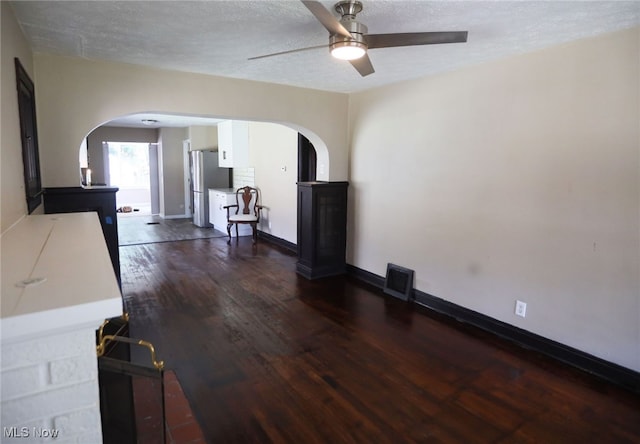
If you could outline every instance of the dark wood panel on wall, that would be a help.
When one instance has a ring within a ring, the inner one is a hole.
[[[298,255],[297,272],[308,279],[312,279],[336,275],[345,273],[345,269],[347,210],[347,194],[348,182],[298,182]]]
[[[38,142],[36,116],[34,84],[23,67],[18,58],[14,58],[15,64],[18,99],[18,103],[24,174],[24,179],[26,198],[28,213],[31,214],[42,202],[42,192]]]
[[[116,193],[119,188],[111,187],[90,188],[74,187],[61,187],[57,188],[45,188],[44,193],[44,209],[46,214],[97,211],[112,263],[119,285],[121,284],[116,205]]]

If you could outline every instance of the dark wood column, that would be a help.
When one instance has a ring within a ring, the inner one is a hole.
[[[342,274],[346,271],[345,255],[346,251],[347,201],[348,182],[298,182],[298,253],[297,272],[308,279],[312,279]]]

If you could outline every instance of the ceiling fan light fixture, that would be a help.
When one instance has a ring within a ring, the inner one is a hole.
[[[332,56],[338,59],[343,60],[355,60],[363,57],[366,53],[367,48],[365,44],[361,42],[355,41],[338,41],[340,42],[335,42],[330,45],[330,51]]]
[[[409,32],[399,33],[369,34],[367,26],[357,21],[357,16],[363,9],[362,1],[356,0],[340,0],[334,6],[335,11],[340,15],[340,20],[336,17],[318,0],[301,0],[305,7],[314,15],[317,20],[329,33],[329,47],[331,55],[335,58],[349,61],[362,77],[372,75],[375,71],[367,53],[369,49],[391,48],[449,43],[461,43],[467,41],[467,31],[432,32]],[[250,58],[252,60],[279,55],[299,52],[327,46],[321,45],[317,46],[284,51]]]

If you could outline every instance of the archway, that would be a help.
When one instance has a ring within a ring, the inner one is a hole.
[[[188,185],[183,182],[188,174],[188,166],[184,162],[184,154],[171,151],[167,140],[171,139],[175,149],[183,150],[182,142],[190,136],[184,132],[185,128],[189,129],[192,123],[199,127],[206,125],[215,125],[222,120],[214,116],[205,116],[175,115],[163,113],[136,113],[125,116],[117,117],[94,129],[87,137],[89,141],[87,150],[88,162],[85,166],[92,169],[94,180],[99,180],[104,174],[105,165],[100,163],[101,157],[96,151],[109,132],[121,133],[115,138],[143,140],[149,143],[158,142],[158,158],[161,163],[158,168],[160,176],[160,193],[166,192],[161,198],[162,216],[168,218],[185,218],[190,216],[185,197],[189,195]],[[313,143],[316,154],[317,180],[328,180],[329,155],[326,144],[313,132],[294,124],[287,124],[280,122],[250,121],[254,136],[266,139],[282,136],[292,144],[281,143],[286,149],[278,152],[279,144],[260,143],[261,148],[272,150],[268,155],[254,155],[257,185],[264,187],[263,195],[267,209],[260,228],[263,232],[293,244],[297,243],[296,214],[297,205],[296,190],[298,163],[297,157],[298,134],[302,134]],[[143,124],[141,120],[153,120],[152,124]],[[292,134],[291,140],[287,131]]]
[[[223,120],[248,120],[242,116],[232,117],[224,117],[202,115],[172,114],[164,112],[137,112],[120,116],[115,116],[90,130],[80,144],[79,162],[81,183],[85,175],[83,168],[91,168],[90,162],[94,163],[98,172],[98,178],[102,177],[99,173],[104,167],[99,160],[100,156],[91,156],[92,147],[86,145],[87,139],[90,135],[100,128],[109,127],[121,127],[142,130],[156,129],[166,127],[181,127],[214,125]],[[250,122],[270,123],[284,126],[296,131],[305,137],[314,147],[316,154],[316,174],[318,180],[329,181],[330,161],[329,151],[326,144],[316,133],[309,129],[294,123],[268,120],[249,120]],[[92,173],[96,178],[96,168],[92,168]],[[141,136],[137,136],[131,141],[136,141]]]

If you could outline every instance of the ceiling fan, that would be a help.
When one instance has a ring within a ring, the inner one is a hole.
[[[249,58],[252,60],[309,50],[325,47],[329,47],[332,55],[337,58],[349,61],[363,77],[375,72],[367,53],[369,49],[449,43],[461,43],[467,41],[468,31],[395,33],[385,34],[369,34],[366,26],[356,20],[356,15],[364,9],[362,3],[357,0],[342,0],[335,4],[334,8],[341,16],[340,21],[318,1],[310,0],[301,0],[316,18],[330,33],[329,44],[290,50]]]

